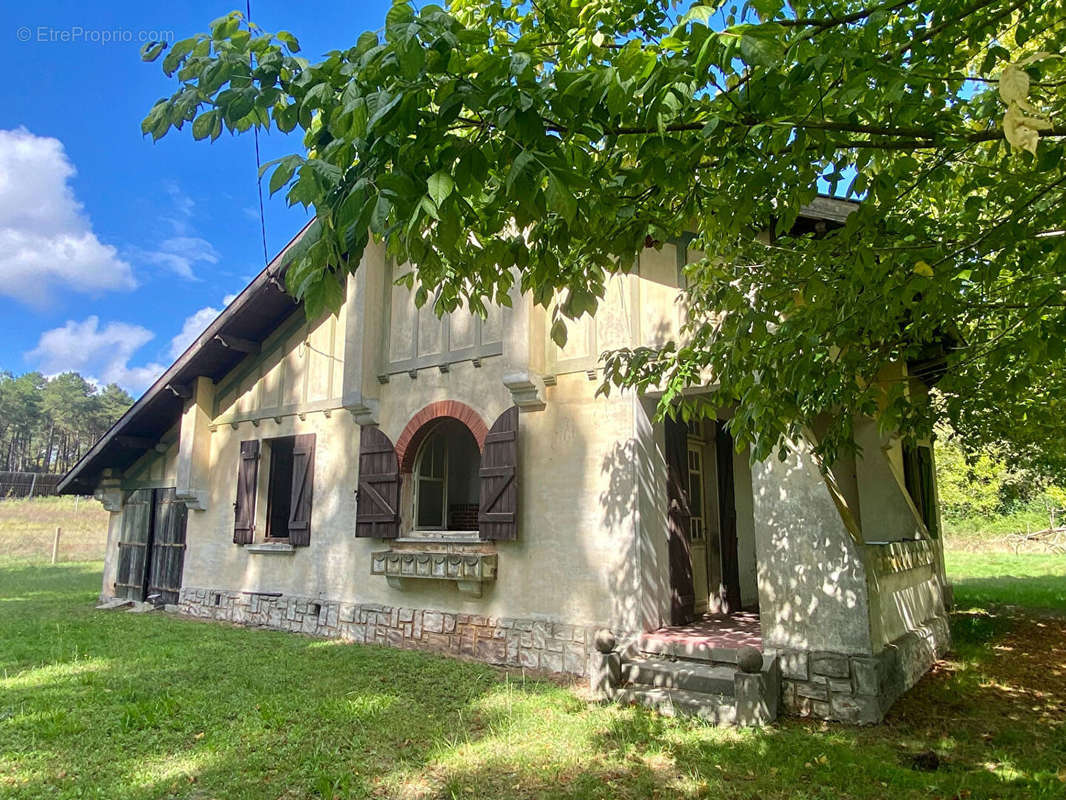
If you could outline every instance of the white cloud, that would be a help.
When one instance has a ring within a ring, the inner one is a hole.
[[[42,372],[52,375],[67,371],[76,371],[92,381],[103,384],[114,382],[138,395],[164,372],[166,366],[156,363],[139,366],[130,366],[129,361],[135,352],[154,338],[154,334],[142,326],[119,322],[110,322],[101,328],[98,316],[93,315],[80,322],[70,320],[64,326],[46,331],[40,337],[36,348],[26,354],[26,358],[35,363]]]
[[[189,221],[192,216],[195,203],[181,188],[175,181],[165,181],[162,188],[170,197],[174,205],[174,216],[164,218],[173,228],[176,236],[187,236],[191,227]]]
[[[157,250],[144,250],[137,248],[132,251],[133,256],[139,260],[159,265],[188,280],[199,280],[194,271],[194,265],[201,263],[217,264],[220,259],[218,252],[208,241],[197,237],[182,236],[167,239],[162,242]]]
[[[185,319],[181,330],[171,341],[169,355],[172,360],[176,360],[185,350],[230,303],[236,298],[237,294],[226,294],[222,301],[222,309],[211,306],[201,308]]]
[[[0,130],[0,288],[0,292],[40,308],[48,303],[52,289],[57,285],[83,292],[132,289],[136,286],[129,263],[118,257],[116,248],[101,242],[93,231],[91,223],[68,182],[77,173],[58,139],[34,135],[21,126],[13,130]]]
[[[180,331],[171,341],[169,353],[171,359],[176,360],[185,350],[206,328],[222,311],[213,307],[204,307],[186,318]]]

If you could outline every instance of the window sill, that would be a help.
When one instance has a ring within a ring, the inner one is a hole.
[[[291,554],[295,552],[295,548],[291,544],[283,542],[261,542],[245,545],[244,546],[245,551],[254,554]]]
[[[400,543],[435,544],[460,543],[479,544],[483,542],[478,531],[432,531],[411,531],[406,535],[393,540]]]

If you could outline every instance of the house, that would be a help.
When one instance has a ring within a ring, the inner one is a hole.
[[[433,650],[500,664],[589,676],[599,694],[724,721],[763,722],[783,711],[854,722],[875,722],[948,645],[944,571],[931,446],[905,448],[867,419],[856,423],[859,450],[824,473],[803,445],[788,457],[754,464],[734,447],[726,425],[730,409],[710,409],[704,422],[655,421],[656,397],[623,392],[597,398],[599,353],[612,347],[660,344],[678,331],[680,267],[691,256],[684,241],[644,250],[633,273],[615,277],[596,316],[573,323],[565,348],[551,343],[545,312],[516,291],[511,309],[492,308],[484,319],[460,311],[440,320],[393,279],[401,273],[373,243],[346,284],[341,312],[312,321],[282,288],[281,275],[299,244],[298,236],[227,308],[63,480],[62,493],[93,493],[111,513],[102,597],[151,601],[187,615],[372,643]],[[850,204],[823,198],[804,212],[802,224],[839,224]]]

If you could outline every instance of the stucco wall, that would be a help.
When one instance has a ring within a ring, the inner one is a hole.
[[[865,572],[859,550],[846,528],[814,460],[803,443],[783,462],[773,458],[752,467],[755,534],[758,561],[760,612],[765,647],[855,654],[872,652]]]
[[[875,614],[872,627],[875,651],[911,631],[917,630],[928,624],[929,620],[944,616],[945,610],[939,572],[939,566],[943,557],[941,542],[934,540],[911,540],[882,544],[864,545],[864,554],[870,586],[870,601]]]
[[[118,544],[121,535],[122,517],[122,511],[111,511],[108,518],[108,530],[105,548],[105,556],[101,588],[101,600],[114,596],[114,583],[117,571],[117,556]]]
[[[855,422],[855,439],[860,451],[855,463],[859,501],[859,518],[865,541],[872,542],[914,539],[922,536],[920,518],[908,496],[902,482],[902,466],[899,441],[880,435],[875,421],[866,419]],[[893,463],[894,459],[899,462],[898,466]]]
[[[606,624],[629,629],[638,624],[630,599],[638,584],[631,562],[636,514],[633,462],[630,451],[633,427],[633,399],[626,397],[591,402],[595,386],[583,375],[561,376],[544,411],[524,412],[520,418],[520,520],[518,541],[495,544],[499,557],[498,577],[481,598],[470,598],[445,581],[410,580],[402,591],[390,587],[383,577],[369,575],[371,552],[388,547],[388,543],[354,537],[359,428],[345,411],[265,420],[217,427],[211,437],[213,479],[207,511],[190,512],[184,583],[188,586],[290,594],[342,601],[437,609],[494,616],[559,619],[578,624]],[[290,435],[316,433],[315,485],[310,546],[282,555],[257,554],[232,543],[233,501],[241,440]],[[412,415],[433,399],[454,399],[472,406],[489,424],[510,405],[510,393],[503,387],[497,366],[487,359],[481,368],[461,364],[448,373],[435,372],[384,387],[380,400],[381,429],[394,440]]]

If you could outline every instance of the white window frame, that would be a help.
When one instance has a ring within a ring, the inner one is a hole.
[[[448,475],[449,451],[446,437],[440,436],[440,445],[442,452],[442,477],[432,476],[426,477],[422,476],[422,467],[425,456],[434,442],[434,438],[440,435],[436,429],[429,433],[419,449],[413,474],[414,479],[413,488],[414,511],[413,526],[415,532],[422,531],[429,531],[437,533],[447,530],[448,501]],[[442,520],[439,526],[429,526],[420,524],[420,516],[419,503],[421,485],[423,480],[429,481],[440,484]]]

